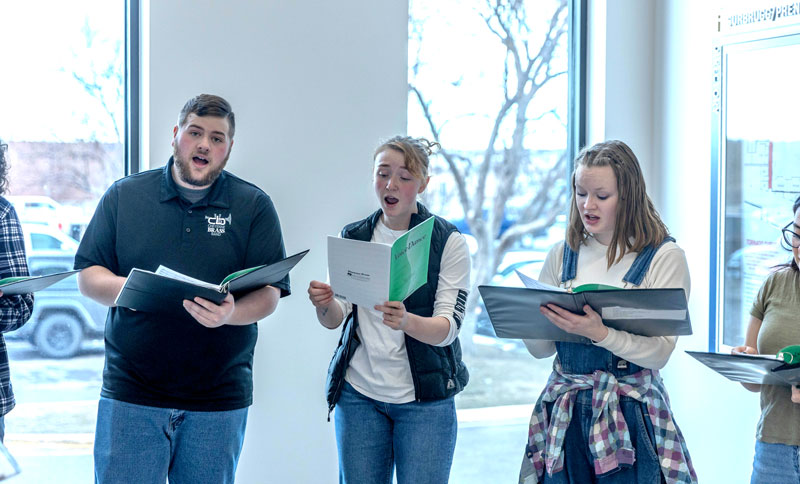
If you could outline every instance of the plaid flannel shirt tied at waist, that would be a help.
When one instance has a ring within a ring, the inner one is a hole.
[[[577,392],[581,390],[592,389],[592,417],[589,444],[596,475],[602,475],[617,469],[622,465],[632,465],[636,459],[628,427],[619,405],[619,396],[627,396],[645,403],[654,429],[656,450],[662,470],[668,484],[679,483],[697,483],[697,478],[681,433],[673,420],[666,391],[658,372],[646,369],[618,379],[609,372],[598,370],[591,374],[565,374],[557,357],[547,385],[537,402],[530,420],[528,445],[520,476],[520,484],[533,484],[541,481],[545,470],[551,475],[562,470],[564,463],[563,447],[565,434],[570,422]],[[554,401],[552,418],[548,419],[545,403]]]

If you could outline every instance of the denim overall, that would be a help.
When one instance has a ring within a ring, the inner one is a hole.
[[[587,484],[591,483],[608,484],[658,484],[664,482],[654,444],[655,440],[651,421],[646,415],[647,405],[630,397],[620,396],[620,407],[628,427],[635,452],[635,466],[624,466],[603,475],[595,475],[588,443],[592,416],[592,389],[578,391],[564,443],[564,470],[551,476],[545,473],[543,482],[549,484]],[[638,372],[644,369],[613,354],[608,350],[591,344],[556,342],[557,356],[565,373],[574,374],[590,374],[597,370],[605,370],[618,378]],[[639,253],[623,281],[635,287],[641,284],[656,252],[663,244],[674,239],[668,236],[658,247],[648,246]],[[576,277],[578,254],[565,243],[562,270],[561,282],[565,284]],[[548,403],[547,408],[548,414],[552,415],[552,404]]]

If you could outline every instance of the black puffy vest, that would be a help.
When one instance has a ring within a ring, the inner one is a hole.
[[[462,360],[460,344],[458,339],[446,347],[432,346],[405,335],[405,343],[417,401],[432,401],[450,397],[463,390],[469,379],[468,371]],[[427,283],[410,295],[404,302],[407,311],[423,317],[432,317],[442,255],[447,239],[457,228],[442,218],[435,216],[430,252]],[[356,347],[360,344],[356,332],[358,321],[357,308],[354,304],[352,312],[346,318],[339,343],[329,366],[326,390],[329,411],[333,409],[340,395],[345,373]],[[382,213],[379,209],[366,219],[344,226],[341,237],[370,242],[375,227]],[[412,214],[409,228],[412,228],[432,216],[423,205],[417,203],[418,213]]]

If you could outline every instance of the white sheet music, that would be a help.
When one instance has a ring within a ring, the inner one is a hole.
[[[328,264],[330,283],[336,297],[370,310],[376,305],[383,304],[389,298],[391,247],[386,244],[367,242],[328,236]]]
[[[534,289],[549,290],[562,292],[566,292],[566,290],[562,288],[542,283],[535,279],[515,269],[515,272],[520,279],[527,288]]]
[[[186,282],[211,289],[220,291],[220,286],[203,281],[181,273],[160,264],[155,273],[155,274]]]
[[[621,320],[632,319],[630,320],[641,319],[654,319],[677,320],[685,320],[687,315],[687,310],[646,309],[644,308],[632,308],[617,306],[601,308],[601,318],[606,319]]]

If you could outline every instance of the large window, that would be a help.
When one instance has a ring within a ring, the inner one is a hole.
[[[537,279],[549,248],[564,238],[569,195],[569,171],[574,152],[575,114],[581,101],[576,74],[574,27],[577,1],[559,0],[530,1],[444,0],[433,2],[410,0],[409,29],[409,65],[408,134],[435,139],[442,148],[432,159],[432,179],[422,201],[434,212],[456,224],[467,239],[472,257],[472,279],[466,317],[460,337],[466,363],[471,374],[470,383],[456,399],[460,424],[452,480],[467,483],[514,481],[522,458],[530,412],[551,371],[552,359],[535,360],[520,341],[496,338],[477,289],[480,284],[521,286],[516,269]]]
[[[795,96],[780,96],[774,99],[762,99],[752,93],[784,93],[792,89],[800,69],[794,61],[800,53],[800,29],[796,27],[783,31],[770,30],[722,39],[715,51],[716,62],[713,160],[716,165],[712,216],[718,236],[712,238],[712,261],[716,267],[711,280],[711,315],[710,346],[712,350],[722,350],[744,344],[752,304],[763,282],[776,267],[791,260],[791,247],[783,241],[781,229],[793,220],[792,206],[800,190],[800,137],[793,121],[800,104]]]
[[[517,2],[455,1],[410,1],[409,48],[409,96],[408,133],[436,139],[443,146],[433,160],[433,176],[423,199],[430,209],[455,223],[467,239],[472,253],[472,284],[468,305],[468,318],[462,328],[461,339],[472,382],[457,400],[460,409],[532,402],[549,373],[551,361],[535,361],[518,341],[496,339],[476,289],[481,284],[520,285],[515,269],[537,278],[549,248],[564,237],[568,195],[569,137],[569,59],[568,55],[569,7],[567,0]]]
[[[77,245],[99,199],[111,183],[125,174],[124,150],[125,130],[125,0],[78,0],[71,2],[37,0],[26,2],[4,2],[0,22],[0,58],[3,64],[0,86],[1,110],[0,137],[8,146],[10,188],[6,196],[13,204],[22,222],[30,271],[36,275],[71,269]],[[6,416],[6,444],[24,471],[13,481],[19,484],[49,482],[92,482],[92,444],[103,362],[103,329],[107,309],[79,294],[74,276],[36,294],[34,315],[22,329],[6,335],[17,407]]]

